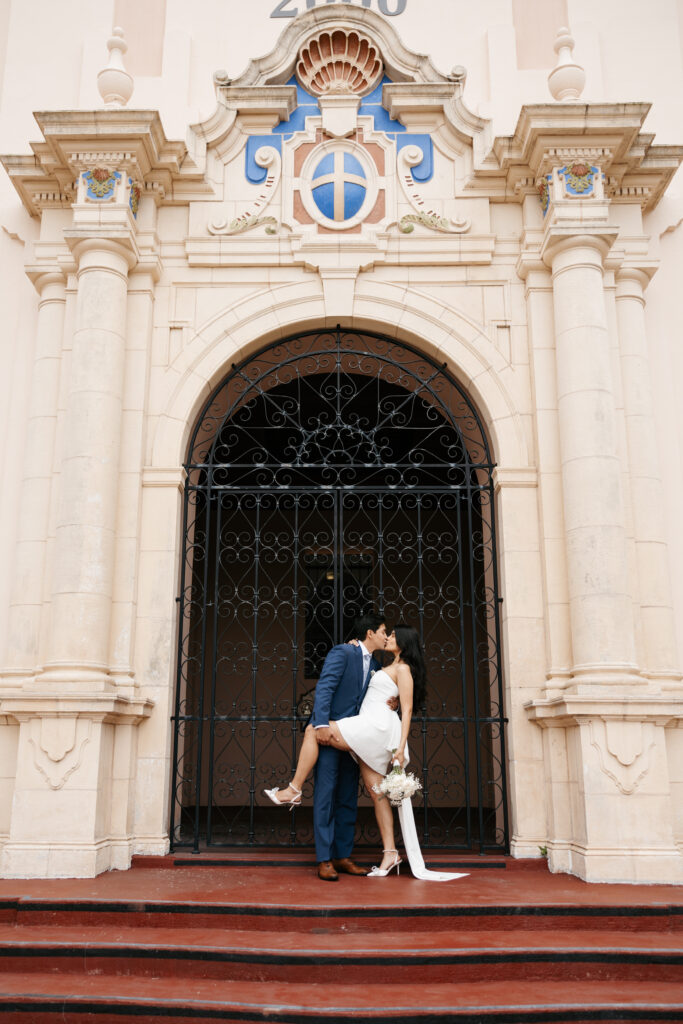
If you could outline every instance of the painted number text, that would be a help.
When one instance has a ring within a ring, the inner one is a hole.
[[[273,18],[293,18],[304,9],[310,9],[325,3],[339,2],[337,0],[281,0],[269,16]],[[392,17],[402,14],[406,10],[407,0],[353,0],[354,3],[369,8],[376,5],[380,13],[388,17]],[[351,4],[352,0],[341,0],[341,2]]]

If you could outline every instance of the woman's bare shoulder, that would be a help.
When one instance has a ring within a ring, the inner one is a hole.
[[[399,663],[396,667],[396,681],[412,682],[412,673],[410,667],[404,663]]]

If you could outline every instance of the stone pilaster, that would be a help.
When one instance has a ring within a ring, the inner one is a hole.
[[[644,663],[643,671],[652,681],[664,686],[679,684],[681,678],[676,643],[668,559],[663,514],[663,499],[651,388],[645,314],[645,291],[650,275],[646,270],[624,264],[617,273],[616,301],[622,382],[626,425],[633,519],[636,549]]]
[[[518,273],[524,280],[530,344],[530,368],[536,414],[536,454],[539,482],[539,514],[542,527],[541,545],[543,554],[546,646],[547,660],[546,678],[548,691],[565,688],[570,680],[573,661],[567,575],[563,504],[562,469],[558,421],[557,376],[554,328],[553,285],[549,268],[545,266],[531,239],[527,240],[518,265]]]
[[[62,354],[66,291],[64,274],[57,266],[50,270],[41,268],[31,272],[39,297],[35,353],[24,457],[24,475],[20,499],[19,532],[12,570],[13,594],[10,609],[7,679],[14,677],[19,681],[33,675],[40,660],[40,640],[46,552]]]

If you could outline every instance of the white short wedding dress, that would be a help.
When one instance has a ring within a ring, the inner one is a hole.
[[[384,775],[389,767],[393,751],[399,746],[401,733],[401,721],[397,713],[388,707],[387,700],[399,695],[398,687],[385,670],[378,670],[372,675],[358,715],[340,720],[336,723],[344,740],[348,745],[356,759],[364,762],[377,772]],[[412,873],[418,879],[434,881],[446,881],[466,877],[463,873],[431,871],[426,868],[420,847],[415,824],[411,800],[406,798],[398,807],[399,818],[406,853]],[[409,760],[409,752],[406,745],[404,766]]]

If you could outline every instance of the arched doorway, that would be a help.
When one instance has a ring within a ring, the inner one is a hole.
[[[492,459],[480,416],[465,391],[445,368],[402,341],[340,328],[297,334],[232,367],[200,412],[188,449],[184,506],[177,679],[174,730],[171,836],[173,847],[307,845],[313,841],[310,799],[291,815],[276,812],[262,795],[263,787],[285,784],[295,760],[308,701],[328,649],[351,636],[354,617],[371,608],[383,611],[388,625],[402,620],[418,626],[424,640],[429,682],[425,706],[415,710],[410,740],[412,768],[423,777],[424,791],[415,811],[424,847],[507,851],[508,829]],[[368,797],[360,801],[356,843],[378,843]]]

